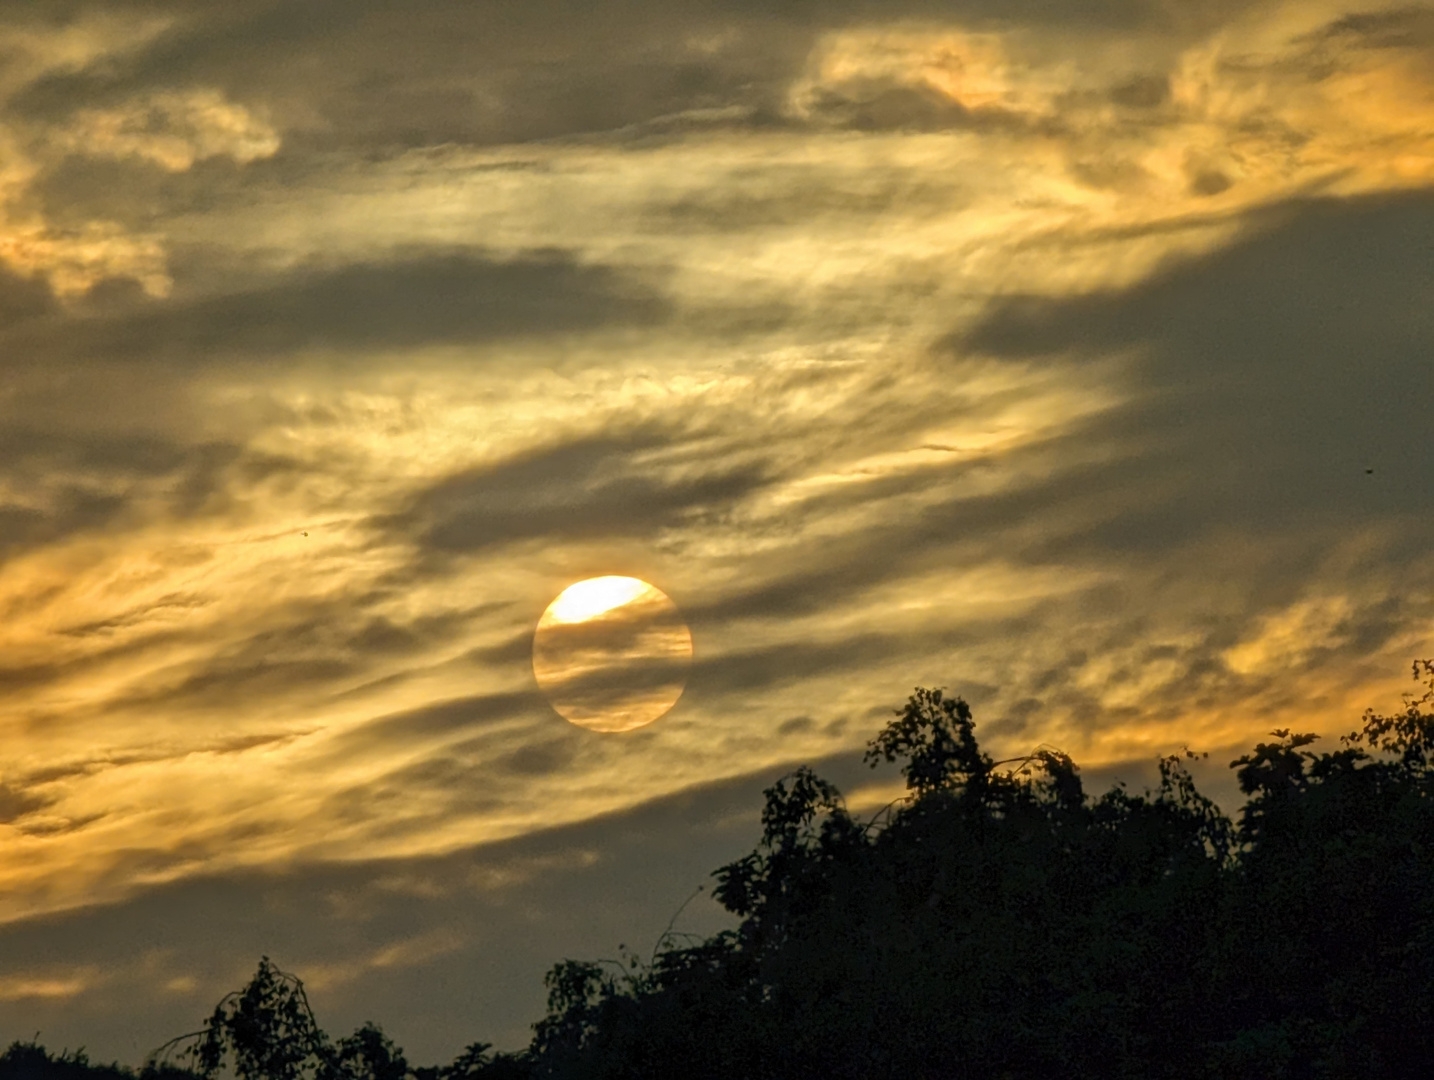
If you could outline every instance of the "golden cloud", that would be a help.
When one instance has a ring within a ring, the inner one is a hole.
[[[98,220],[59,228],[27,198],[38,172],[64,155],[147,160],[171,172],[185,171],[201,160],[225,155],[241,165],[274,155],[281,144],[278,132],[251,109],[231,101],[214,88],[149,92],[107,108],[80,108],[58,124],[47,128],[12,120],[0,120],[0,261],[23,276],[44,278],[60,298],[81,295],[106,278],[135,279],[149,296],[165,297],[173,284],[167,272],[163,237],[151,234],[133,234],[114,222]],[[139,49],[173,25],[170,19],[87,16],[67,26],[52,28],[9,28],[0,30],[0,51],[7,55],[6,75],[0,79],[0,105],[44,76],[82,71]]]
[[[151,161],[172,173],[188,170],[198,161],[225,155],[241,165],[274,155],[282,144],[277,131],[250,109],[228,100],[218,89],[200,89],[183,92],[165,91],[143,95],[109,109],[80,109],[53,138],[53,145],[65,152],[111,158],[136,157]]]

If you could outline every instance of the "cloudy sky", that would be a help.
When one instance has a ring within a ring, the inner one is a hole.
[[[304,978],[332,1034],[374,1018],[419,1062],[446,1061],[476,1038],[515,1049],[543,1009],[542,973],[556,960],[647,948],[707,873],[755,843],[762,787],[806,761],[872,810],[899,792],[895,769],[864,770],[860,751],[915,685],[943,686],[973,703],[984,745],[998,756],[1053,744],[1083,764],[1091,787],[1150,777],[1157,754],[1209,750],[1209,789],[1230,798],[1228,761],[1276,726],[1341,734],[1369,707],[1397,708],[1413,658],[1434,652],[1434,7],[1402,0],[600,0],[13,0],[0,11],[0,1040],[31,1037],[130,1062],[200,1020],[267,955]],[[605,573],[650,580],[683,612],[695,652],[685,693],[665,718],[631,732],[594,733],[554,713],[532,675],[533,627],[565,585]],[[676,926],[705,933],[725,923],[700,896]]]

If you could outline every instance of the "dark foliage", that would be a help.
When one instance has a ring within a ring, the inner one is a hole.
[[[150,1064],[138,1073],[128,1067],[116,1063],[106,1064],[91,1063],[83,1048],[53,1055],[34,1040],[27,1042],[14,1041],[0,1056],[0,1080],[196,1080],[189,1072],[172,1066]]]
[[[1338,750],[1317,755],[1314,736],[1283,731],[1231,764],[1249,801],[1236,824],[1198,791],[1180,754],[1161,760],[1159,790],[1136,796],[1119,787],[1091,799],[1069,757],[1046,749],[1016,761],[994,762],[980,751],[967,703],[921,688],[871,745],[867,761],[901,761],[909,796],[872,823],[852,820],[834,787],[802,768],[768,789],[758,849],[717,871],[716,898],[743,921],[736,931],[661,953],[650,966],[617,975],[598,965],[565,960],[549,973],[549,1007],[524,1062],[534,1078],[933,1078],[1421,1077],[1434,1074],[1434,762],[1434,663],[1413,665],[1429,690],[1392,718],[1369,713]]]
[[[806,1080],[990,1080],[1020,1078],[1392,1078],[1434,1076],[1434,713],[1434,661],[1413,665],[1428,691],[1391,717],[1366,712],[1363,725],[1327,754],[1311,751],[1315,736],[1281,730],[1232,763],[1248,801],[1236,824],[1197,790],[1181,754],[1160,760],[1160,788],[1135,796],[1118,785],[1096,799],[1084,793],[1076,764],[1052,749],[998,763],[980,752],[967,703],[921,688],[870,746],[868,763],[901,760],[909,794],[868,823],[850,817],[836,788],[803,767],[767,789],[758,848],[716,872],[715,898],[741,920],[739,927],[700,942],[667,932],[650,960],[562,961],[547,974],[548,1008],[525,1052],[501,1055],[476,1042],[448,1067],[413,1068],[372,1023],[333,1045],[316,1024],[299,981],[263,960],[250,986],[222,1001],[202,1031],[183,1036],[152,1056],[140,1080],[212,1079],[227,1061],[240,1080]],[[0,1080],[133,1080],[135,1073],[15,1043],[0,1061]],[[166,1051],[185,1043],[192,1074],[164,1065]]]

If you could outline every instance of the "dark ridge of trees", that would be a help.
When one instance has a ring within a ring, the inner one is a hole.
[[[1000,763],[981,752],[966,702],[921,688],[869,746],[867,762],[900,762],[909,793],[869,822],[850,816],[837,789],[804,767],[766,789],[761,840],[753,852],[717,870],[714,897],[742,922],[706,940],[666,932],[649,962],[625,952],[619,961],[562,960],[547,973],[548,1005],[527,1049],[507,1055],[475,1042],[449,1066],[415,1068],[371,1022],[335,1044],[318,1028],[300,982],[264,960],[250,985],[222,1001],[202,1029],[166,1044],[145,1064],[145,1080],[214,1079],[225,1065],[242,1080],[886,1080],[942,1080],[1424,1077],[1434,1075],[1434,760],[1434,660],[1413,664],[1427,691],[1392,717],[1365,712],[1362,727],[1322,754],[1311,749],[1317,737],[1281,729],[1231,764],[1248,801],[1234,821],[1198,791],[1181,754],[1161,759],[1158,791],[1086,794],[1072,759],[1052,749]],[[55,1058],[17,1042],[0,1061],[0,1080],[115,1080],[132,1072]],[[167,1064],[177,1050],[189,1073]]]
[[[72,1052],[67,1049],[53,1055],[33,1038],[30,1042],[13,1041],[0,1057],[0,1077],[4,1080],[194,1080],[192,1074],[174,1066],[149,1063],[139,1072],[118,1063],[103,1064],[92,1063],[83,1047]]]

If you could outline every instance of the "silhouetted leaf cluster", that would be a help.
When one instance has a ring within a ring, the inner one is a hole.
[[[180,1043],[196,1076],[211,1080],[227,1061],[239,1080],[727,1080],[1034,1078],[1273,1078],[1434,1076],[1434,761],[1434,661],[1413,665],[1428,691],[1392,717],[1369,713],[1337,751],[1315,753],[1315,736],[1282,730],[1231,764],[1248,799],[1236,823],[1198,790],[1181,754],[1161,759],[1159,789],[1135,796],[1120,785],[1092,799],[1070,757],[1045,747],[1023,758],[995,763],[979,749],[969,706],[936,690],[919,689],[869,748],[867,763],[901,761],[908,794],[870,822],[852,818],[834,786],[802,767],[765,791],[761,841],[753,852],[717,870],[714,895],[741,923],[704,941],[667,931],[650,960],[561,961],[547,974],[548,1004],[526,1051],[504,1055],[476,1042],[448,1067],[414,1068],[372,1023],[334,1045],[316,1025],[300,982],[264,959],[251,985],[221,1002],[203,1029],[169,1043],[145,1066],[148,1080]],[[0,1080],[120,1080],[57,1058],[17,1042],[0,1061]]]

